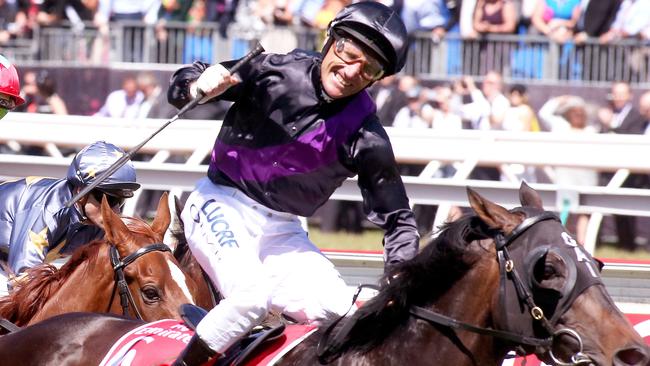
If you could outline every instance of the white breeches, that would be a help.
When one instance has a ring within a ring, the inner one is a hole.
[[[313,322],[324,318],[329,313],[344,314],[351,305],[353,291],[348,288],[333,265],[308,238],[297,216],[272,210],[259,204],[235,188],[213,184],[207,177],[198,182],[195,190],[188,199],[182,214],[186,237],[193,254],[215,284],[224,298],[198,325],[197,333],[213,350],[222,353],[240,337],[262,321],[269,310],[281,312],[301,322]]]

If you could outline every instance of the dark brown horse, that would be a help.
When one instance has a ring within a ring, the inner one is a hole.
[[[28,270],[23,281],[10,295],[0,299],[0,315],[19,326],[31,324],[58,314],[77,311],[124,313],[150,321],[165,318],[180,318],[179,306],[184,303],[194,303],[194,295],[197,291],[196,284],[183,273],[168,247],[161,241],[170,221],[170,216],[166,193],[159,202],[156,216],[151,226],[138,218],[121,218],[111,210],[106,202],[102,202],[101,211],[106,234],[104,240],[97,240],[76,250],[68,261],[59,269],[47,264],[38,266]],[[129,286],[119,285],[120,280]]]
[[[415,258],[394,268],[382,279],[379,293],[349,317],[332,320],[281,359],[280,365],[317,365],[321,361],[341,365],[498,365],[510,350],[523,354],[535,354],[547,363],[561,365],[593,365],[639,366],[649,364],[648,348],[606,292],[599,273],[599,263],[573,241],[554,214],[543,211],[539,195],[525,184],[520,190],[521,207],[510,211],[484,198],[472,190],[468,190],[470,204],[476,213],[445,225],[434,240]],[[0,338],[0,364],[7,359],[20,360],[22,365],[96,365],[114,341],[127,331],[143,323],[97,314],[66,314]]]

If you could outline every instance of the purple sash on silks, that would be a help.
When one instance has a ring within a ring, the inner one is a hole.
[[[232,145],[227,145],[217,140],[212,153],[211,170],[216,164],[220,171],[224,173],[234,182],[251,181],[262,185],[277,179],[301,174],[310,173],[322,168],[335,164],[338,160],[337,148],[346,141],[358,130],[369,115],[375,113],[376,107],[373,101],[366,92],[361,92],[341,111],[326,120],[318,120],[316,126],[289,143],[281,145],[261,148],[250,148]]]

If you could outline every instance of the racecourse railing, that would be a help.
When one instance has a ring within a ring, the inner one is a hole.
[[[450,133],[434,131],[387,128],[398,163],[416,163],[425,167],[418,176],[403,177],[412,204],[439,205],[435,226],[445,219],[450,206],[468,206],[465,186],[475,187],[489,198],[509,207],[517,205],[521,166],[537,167],[544,170],[551,179],[551,184],[533,184],[540,193],[547,208],[562,213],[590,213],[586,247],[593,251],[603,214],[650,216],[650,191],[641,189],[620,188],[623,181],[630,173],[650,173],[650,160],[642,158],[650,152],[650,136],[605,134],[595,135],[466,130]],[[0,155],[0,180],[34,175],[59,177],[64,175],[72,153],[89,143],[101,139],[110,141],[126,149],[132,148],[154,132],[165,120],[132,120],[89,117],[10,113],[0,121],[0,141],[5,151],[15,153]],[[141,151],[149,161],[135,161],[139,180],[145,189],[170,190],[177,194],[183,191],[191,191],[197,179],[205,175],[206,169],[205,163],[219,129],[219,123],[214,121],[178,120],[148,142]],[[556,167],[580,168],[615,173],[607,186],[565,186],[552,183],[553,172]],[[497,167],[502,171],[503,181],[486,181],[468,180],[469,173],[477,167]],[[355,179],[344,182],[332,199],[361,200]],[[449,178],[431,178],[441,165],[452,164],[456,167],[456,174]],[[40,147],[42,156],[20,155],[30,146]],[[128,202],[125,213],[133,213],[138,199]]]
[[[211,63],[243,56],[256,41],[261,40],[268,52],[285,52],[297,47],[309,50],[320,50],[324,39],[324,32],[310,28],[269,26],[259,22],[232,24],[224,38],[216,23],[203,23],[167,22],[163,25],[124,21],[110,24],[110,31],[105,32],[86,22],[84,27],[70,25],[50,26],[37,29],[32,39],[22,39],[3,46],[3,52],[20,64],[34,62],[45,64],[82,65],[104,65],[109,62],[161,63],[184,64],[199,60]],[[550,41],[547,37],[527,34],[522,30],[522,34],[502,35],[487,35],[477,39],[462,39],[458,33],[450,33],[442,40],[433,39],[428,31],[415,34],[404,72],[425,79],[446,79],[462,75],[483,76],[487,70],[500,70],[508,80],[535,83],[577,82],[596,85],[622,80],[637,85],[650,84],[650,49],[647,42],[634,39],[620,40],[612,44],[600,44],[597,39],[589,39],[579,44],[571,42],[560,44]]]

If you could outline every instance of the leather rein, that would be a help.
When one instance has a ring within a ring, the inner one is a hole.
[[[413,316],[434,325],[440,325],[451,328],[464,330],[501,339],[519,345],[518,353],[526,354],[519,347],[523,345],[547,348],[550,352],[550,356],[557,365],[563,366],[584,364],[592,361],[583,353],[582,341],[578,333],[573,330],[565,328],[558,330],[546,316],[541,308],[535,304],[532,293],[522,280],[508,251],[508,246],[518,237],[534,225],[543,221],[550,220],[561,221],[556,215],[550,212],[544,212],[538,215],[526,218],[508,235],[499,232],[494,238],[498,260],[500,264],[500,268],[504,268],[513,284],[520,304],[525,304],[532,318],[540,323],[550,336],[545,338],[523,335],[518,333],[490,328],[481,327],[466,323],[419,306],[411,306],[409,313]],[[571,358],[570,362],[564,362],[554,355],[552,351],[553,341],[557,336],[567,334],[577,340],[580,349]]]
[[[160,243],[155,243],[139,249],[135,252],[122,259],[115,245],[109,245],[109,255],[114,272],[114,284],[111,296],[106,313],[109,311],[117,292],[119,291],[120,301],[124,317],[129,315],[129,304],[133,306],[133,311],[137,319],[143,319],[137,307],[127,283],[124,272],[124,268],[145,254],[156,251],[161,252],[171,252],[171,249],[166,244]]]
[[[410,315],[436,326],[442,326],[454,329],[459,329],[497,338],[520,346],[524,345],[545,348],[551,350],[551,356],[558,365],[577,365],[590,362],[589,358],[582,353],[582,342],[580,336],[574,331],[570,329],[564,329],[556,330],[555,326],[547,319],[541,308],[535,304],[532,293],[522,280],[509,254],[508,247],[512,242],[527,230],[539,222],[550,220],[560,221],[556,215],[550,212],[544,212],[538,215],[526,218],[508,235],[501,233],[497,234],[494,238],[497,254],[500,263],[504,263],[499,268],[504,268],[514,285],[519,302],[526,305],[530,314],[534,320],[539,321],[550,336],[545,338],[524,335],[510,331],[481,327],[464,322],[419,306],[411,306],[409,310]],[[318,344],[317,353],[320,364],[328,364],[341,355],[343,346],[346,338],[353,325],[348,322],[334,336],[330,338],[334,326],[346,316],[344,315],[329,326]],[[580,350],[573,355],[570,362],[560,361],[552,352],[552,348],[554,337],[567,333],[578,341]],[[362,287],[380,289],[376,285],[361,285],[354,297],[353,304]]]

